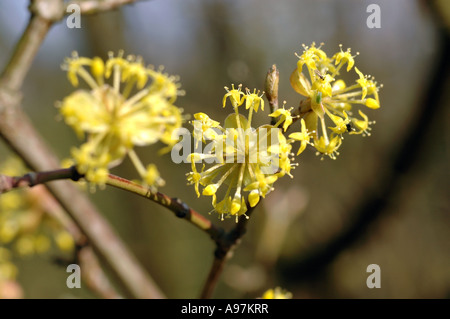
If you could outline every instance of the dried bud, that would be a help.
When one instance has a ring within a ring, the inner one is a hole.
[[[271,108],[271,112],[274,112],[278,107],[278,96],[279,76],[279,72],[275,64],[268,70],[265,82],[265,92]]]

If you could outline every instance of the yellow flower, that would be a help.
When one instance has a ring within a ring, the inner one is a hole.
[[[355,71],[356,71],[359,77],[359,78],[356,82],[361,86],[362,92],[362,97],[360,97],[364,100],[367,94],[373,94],[375,98],[375,99],[370,98],[365,100],[365,105],[373,109],[376,109],[380,107],[379,104],[379,99],[376,84],[373,80],[373,78],[366,76],[355,67]]]
[[[321,136],[319,139],[315,138],[314,141],[314,145],[317,150],[318,155],[320,154],[327,155],[332,159],[336,159],[336,155],[340,155],[337,151],[339,147],[340,147],[342,143],[342,139],[338,136],[333,137],[331,141],[326,140],[326,136]]]
[[[283,123],[283,130],[286,131],[288,127],[292,124],[293,120],[293,118],[291,114],[291,110],[294,108],[286,109],[284,107],[283,105],[283,108],[279,108],[274,112],[268,115],[271,117],[278,118],[276,117],[281,117],[279,121],[274,125],[277,126],[282,123]]]
[[[58,232],[53,236],[58,247],[61,251],[73,251],[75,244],[72,236],[66,231],[63,230]]]
[[[197,143],[196,147],[198,146],[198,142],[202,141],[204,143],[206,142],[205,138],[208,139],[214,139],[215,131],[211,128],[216,128],[220,126],[220,123],[211,119],[207,114],[201,112],[194,114],[195,121],[191,122],[194,126],[193,136]]]
[[[80,137],[86,136],[86,142],[78,148],[74,148],[71,153],[80,174],[84,174],[86,179],[94,185],[104,186],[109,173],[109,169],[120,164],[126,155],[130,155],[132,161],[145,184],[156,187],[163,185],[163,180],[155,175],[155,170],[149,173],[135,154],[131,155],[135,146],[147,146],[160,141],[164,143],[170,148],[178,141],[173,138],[173,132],[182,126],[183,118],[180,109],[174,105],[177,95],[181,94],[177,78],[163,73],[161,68],[157,70],[144,66],[142,58],[133,56],[123,57],[123,51],[116,58],[111,52],[105,64],[99,57],[92,58],[78,57],[75,52],[72,58],[67,58],[63,67],[67,70],[69,80],[76,87],[80,77],[89,85],[90,90],[77,90],[64,99],[60,106],[60,111],[66,123],[72,127]],[[111,84],[106,82],[111,77]],[[84,67],[90,67],[90,72]]]
[[[343,113],[342,111],[343,117],[337,116],[338,115],[333,115],[327,108],[326,110],[327,114],[334,123],[337,126],[333,127],[329,127],[334,133],[338,134],[342,134],[351,131],[351,125],[349,128],[350,123],[350,119],[349,119],[347,114],[344,110]]]
[[[290,134],[289,137],[293,139],[301,142],[300,147],[297,153],[297,155],[301,154],[305,149],[308,143],[309,144],[310,144],[311,134],[315,131],[311,132],[308,132],[306,128],[305,120],[301,118],[301,131]]]
[[[297,63],[297,67],[300,72],[302,72],[303,64],[307,66],[309,71],[310,70],[317,69],[316,61],[317,62],[323,61],[327,59],[326,53],[322,50],[320,45],[319,48],[315,48],[315,43],[313,42],[311,46],[312,47],[310,47],[303,45],[304,51],[304,53],[300,56],[297,55],[299,59]],[[310,74],[311,78],[314,75]]]
[[[342,136],[346,133],[368,135],[369,125],[375,123],[368,121],[368,117],[359,110],[362,120],[353,117],[352,106],[361,105],[374,109],[380,108],[378,92],[379,88],[373,77],[365,76],[358,68],[354,67],[355,60],[349,48],[344,52],[340,44],[340,50],[330,58],[319,48],[313,43],[310,47],[304,46],[304,52],[300,55],[296,55],[299,59],[296,68],[291,75],[290,82],[295,91],[306,98],[300,104],[300,116],[305,122],[305,132],[310,132],[314,140],[314,145],[318,152],[327,155],[331,158],[336,158],[337,150],[342,142]],[[353,66],[358,77],[355,84],[348,86],[342,79],[338,79],[339,71],[347,63],[346,72],[352,71]],[[303,134],[292,135],[297,140],[301,141],[300,154],[306,145]],[[306,65],[308,78],[302,73],[304,64]],[[334,126],[329,126],[326,122],[331,120]]]
[[[260,105],[263,110],[262,97],[247,90],[247,95],[242,94],[239,87],[238,91],[232,86],[233,90],[228,90],[223,99],[224,103],[229,96],[235,112],[226,118],[223,126],[212,120],[204,113],[195,114],[194,128],[198,129],[198,133],[194,135],[195,139],[207,143],[202,133],[214,131],[207,136],[211,144],[207,145],[208,152],[201,153],[197,152],[191,153],[188,157],[191,163],[192,170],[187,175],[188,182],[195,186],[196,194],[200,196],[199,186],[203,187],[201,194],[205,196],[211,196],[214,209],[222,220],[227,216],[235,216],[236,220],[247,212],[248,207],[255,207],[259,201],[260,197],[264,197],[273,190],[273,185],[278,178],[290,173],[293,166],[291,162],[291,140],[286,140],[278,126],[289,118],[291,112],[287,109],[282,115],[279,111],[282,118],[276,126],[264,125],[255,129],[251,128],[253,113],[258,111]],[[245,100],[248,111],[248,118],[239,113],[238,108]],[[205,163],[199,173],[195,164],[203,161],[215,164],[205,170]]]
[[[274,289],[270,289],[265,292],[262,296],[261,298],[264,299],[291,299],[292,297],[292,293],[291,293],[286,290],[279,288],[281,287],[277,287]]]
[[[371,128],[369,125],[375,123],[375,121],[368,121],[368,117],[361,111],[359,109],[359,113],[363,120],[355,118],[352,119],[352,124],[357,129],[351,132],[349,133],[351,134],[359,134],[370,136],[370,132]]]
[[[347,63],[347,67],[346,71],[349,72],[352,68],[353,67],[355,62],[353,58],[356,57],[351,55],[351,49],[349,48],[344,52],[342,49],[342,44],[339,45],[340,48],[340,52],[336,53],[333,58],[335,59],[335,64],[338,65],[335,72],[338,74],[338,72],[342,66],[346,63]],[[358,52],[357,55],[359,54]]]
[[[239,85],[237,90],[234,88],[234,84],[232,84],[232,88],[230,91],[228,87],[225,87],[225,88],[227,92],[224,96],[223,99],[223,107],[227,106],[226,105],[226,100],[229,96],[230,102],[231,102],[233,107],[237,107],[243,104],[243,103],[245,99],[245,94],[241,91],[242,85]]]
[[[262,98],[262,94],[263,96],[264,92],[260,95],[258,95],[260,91],[256,92],[256,90],[255,88],[253,93],[250,92],[250,90],[246,89],[247,93],[246,100],[246,109],[248,109],[251,107],[253,108],[256,113],[261,105],[261,108],[264,112],[264,101]]]

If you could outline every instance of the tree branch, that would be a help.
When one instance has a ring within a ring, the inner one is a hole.
[[[223,229],[217,227],[208,220],[179,199],[170,197],[160,192],[153,192],[148,188],[121,177],[109,174],[106,184],[138,195],[146,198],[170,210],[178,217],[186,220],[207,233],[213,240],[217,240],[223,236]],[[69,168],[40,172],[30,172],[22,176],[8,176],[0,174],[0,194],[21,187],[32,187],[39,184],[44,184],[52,181],[69,179],[75,181],[84,177],[77,172],[75,165]]]
[[[20,90],[26,75],[38,50],[51,26],[52,22],[41,17],[41,16],[33,14],[26,29],[25,30],[16,46],[15,50],[0,77],[0,85],[12,91],[16,91]]]
[[[216,240],[217,247],[214,254],[214,260],[204,286],[202,290],[200,298],[205,299],[210,299],[217,284],[226,262],[232,256],[232,251],[238,244],[241,237],[245,234],[248,221],[251,214],[256,207],[252,207],[247,203],[248,209],[246,213],[247,216],[243,215],[239,217],[239,220],[235,227]]]
[[[153,192],[148,188],[120,177],[110,174],[106,184],[114,187],[128,191],[151,200],[174,212],[177,217],[182,218],[209,234],[211,238],[215,241],[222,237],[223,232],[222,228],[218,228],[207,219],[191,208],[188,205],[177,198],[173,198],[159,192]]]

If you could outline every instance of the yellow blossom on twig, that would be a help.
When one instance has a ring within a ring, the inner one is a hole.
[[[360,105],[375,109],[380,107],[378,92],[379,88],[373,77],[364,75],[358,68],[354,67],[355,61],[350,49],[343,51],[341,44],[340,51],[329,58],[324,51],[314,43],[310,46],[304,46],[304,52],[298,56],[297,68],[291,73],[290,82],[295,91],[306,98],[300,104],[299,112],[301,118],[305,120],[306,131],[311,133],[313,140],[313,145],[317,150],[319,154],[326,155],[335,160],[339,148],[342,144],[343,134],[347,133],[354,134],[370,135],[370,124],[376,123],[368,120],[367,116],[358,109],[358,113],[363,119],[356,117],[353,113],[353,106]],[[342,79],[338,79],[341,69],[346,65],[347,73],[354,69],[358,76],[355,84],[348,86]],[[291,137],[302,142],[300,149],[302,152],[308,142],[303,135],[295,134]],[[308,77],[303,73],[305,64]],[[331,125],[326,123],[331,121]]]
[[[211,196],[214,209],[223,221],[224,216],[235,216],[236,220],[247,212],[248,207],[255,207],[261,198],[273,190],[273,185],[277,179],[285,175],[290,175],[290,171],[294,165],[291,161],[291,140],[287,140],[278,126],[289,121],[290,115],[290,110],[281,111],[270,116],[283,116],[277,125],[262,125],[256,129],[252,127],[253,112],[257,112],[259,108],[264,109],[264,103],[259,92],[246,89],[247,94],[242,93],[240,85],[236,90],[233,85],[230,91],[227,87],[223,100],[225,106],[228,98],[234,110],[226,119],[223,126],[218,122],[211,119],[204,113],[198,113],[194,115],[194,137],[197,142],[209,143],[206,148],[208,152],[195,152],[190,154],[187,159],[191,162],[191,171],[187,177],[190,184],[194,185],[197,195]],[[248,111],[248,118],[241,114],[238,109],[245,101]],[[199,172],[196,166],[198,162],[215,163],[205,170],[205,163]],[[199,185],[204,187],[200,193]]]
[[[97,57],[91,58],[79,57],[75,52],[71,58],[67,58],[63,67],[67,70],[69,81],[76,87],[81,77],[89,86],[89,90],[77,90],[64,99],[60,105],[60,111],[65,121],[69,125],[82,137],[86,137],[86,142],[79,147],[72,149],[71,153],[80,174],[84,174],[86,179],[91,183],[102,186],[105,184],[110,168],[117,166],[127,154],[135,166],[144,184],[153,187],[162,186],[164,182],[155,166],[151,165],[146,167],[133,150],[135,146],[145,146],[153,144],[159,141],[167,145],[169,149],[179,140],[173,138],[174,131],[181,127],[183,121],[182,110],[173,104],[180,92],[177,78],[162,72],[162,68],[156,70],[152,67],[145,66],[141,58],[133,56],[124,57],[121,51],[116,57],[111,52],[106,62]]]

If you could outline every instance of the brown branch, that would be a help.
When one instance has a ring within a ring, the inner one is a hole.
[[[222,274],[225,263],[230,257],[231,254],[228,254],[222,258],[215,256],[205,284],[201,293],[201,294],[200,298],[205,299],[210,299],[218,282],[221,274]]]
[[[239,220],[235,227],[221,237],[217,238],[216,243],[217,247],[215,251],[213,263],[201,293],[200,299],[210,299],[217,284],[226,262],[232,256],[232,251],[239,243],[240,238],[245,234],[248,221],[251,214],[256,207],[250,207],[248,203],[247,204],[248,209],[246,213],[247,216],[243,215],[239,217]]]
[[[177,217],[182,218],[209,234],[211,238],[216,241],[223,236],[223,229],[218,228],[207,219],[191,208],[188,205],[177,198],[173,198],[159,192],[153,192],[148,188],[120,177],[110,174],[106,184],[120,189],[125,190],[149,199],[174,212]]]
[[[32,187],[39,184],[43,184],[52,181],[56,180],[69,179],[76,181],[82,177],[78,173],[74,167],[66,169],[59,169],[51,171],[41,172],[31,172],[26,174],[22,176],[13,176],[0,175],[0,194],[11,190],[15,188],[26,187]]]
[[[0,77],[0,135],[27,164],[31,168],[36,171],[42,171],[53,170],[59,166],[58,159],[45,143],[43,138],[34,128],[26,114],[21,110],[20,103],[21,95],[19,91],[32,62],[50,27],[63,13],[63,2],[59,0],[33,0],[30,7],[32,14],[30,21],[17,46],[9,62]],[[96,252],[105,260],[128,293],[135,298],[162,298],[163,294],[113,231],[110,226],[84,194],[73,185],[66,183],[55,185],[50,183],[47,187],[63,208],[72,218],[89,240]]]
[[[170,197],[160,192],[153,192],[148,188],[121,177],[109,174],[108,179],[106,184],[138,195],[146,198],[170,210],[178,217],[186,220],[207,233],[215,241],[219,239],[223,234],[223,230],[217,227],[208,220],[179,199]],[[0,174],[0,194],[21,187],[32,187],[39,184],[44,184],[52,181],[69,179],[75,181],[77,181],[84,176],[79,174],[74,166],[69,168],[40,172],[30,172],[22,176],[15,176],[13,177]]]
[[[18,91],[21,87],[27,73],[37,52],[52,24],[52,21],[46,19],[38,15],[33,14],[26,29],[25,30],[16,46],[15,50],[0,77],[1,80],[0,85],[12,91]],[[0,108],[5,106],[0,104]]]

